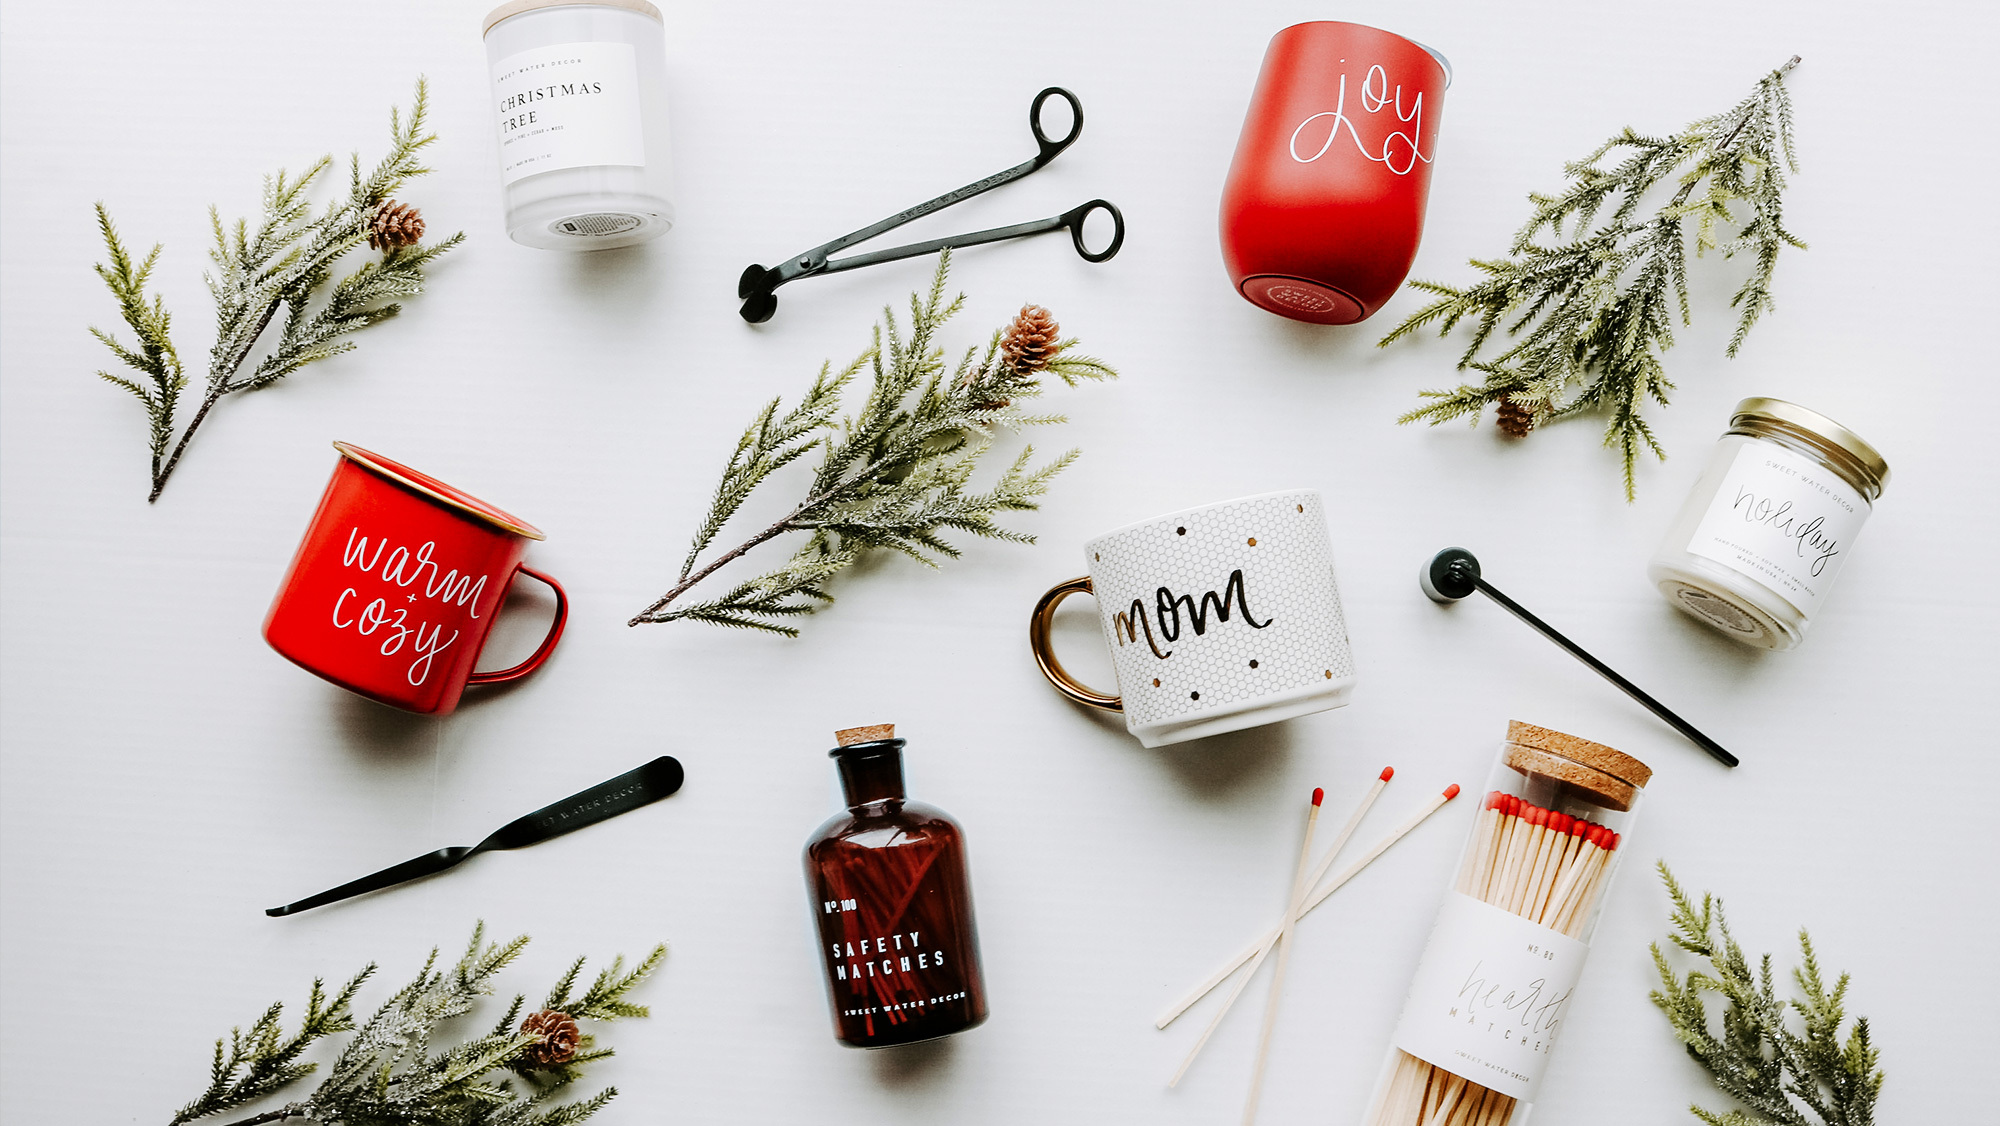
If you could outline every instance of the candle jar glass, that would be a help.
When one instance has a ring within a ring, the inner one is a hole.
[[[1798,646],[1889,478],[1887,462],[1872,446],[1830,418],[1782,400],[1752,397],[1739,402],[1731,421],[1648,568],[1648,576],[1671,604],[1727,636],[1753,646],[1783,651]]]
[[[1486,795],[1413,981],[1366,1122],[1368,1126],[1503,1126],[1526,1119],[1574,993],[1603,902],[1651,769],[1610,747],[1518,721],[1511,723]]]
[[[593,250],[632,245],[663,235],[674,223],[665,88],[666,65],[662,15],[648,0],[512,0],[486,16],[483,33],[490,68],[508,234],[516,242],[543,249]]]

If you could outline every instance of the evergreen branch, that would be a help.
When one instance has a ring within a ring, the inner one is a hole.
[[[1746,250],[1753,266],[1731,301],[1739,316],[1726,353],[1733,358],[1760,317],[1773,308],[1771,283],[1780,249],[1805,246],[1782,225],[1785,170],[1796,171],[1790,102],[1783,78],[1798,61],[1796,57],[1762,78],[1749,96],[1724,113],[1698,120],[1671,137],[1651,137],[1626,128],[1563,170],[1570,182],[1559,194],[1530,193],[1531,215],[1516,233],[1505,258],[1471,261],[1484,279],[1464,287],[1414,280],[1411,287],[1436,297],[1392,329],[1377,344],[1385,346],[1433,327],[1442,338],[1468,319],[1474,326],[1457,368],[1485,373],[1482,381],[1419,394],[1434,401],[1403,414],[1398,421],[1439,423],[1470,415],[1475,423],[1486,405],[1510,402],[1531,412],[1535,427],[1593,409],[1607,412],[1606,446],[1619,450],[1627,501],[1635,498],[1637,458],[1643,449],[1665,458],[1643,414],[1647,403],[1668,406],[1671,384],[1660,359],[1673,345],[1673,325],[1691,323],[1685,247],[1691,234],[1697,256],[1714,249],[1728,258]],[[1668,200],[1650,215],[1641,215],[1641,202],[1656,189],[1672,189]],[[1495,355],[1484,354],[1497,329],[1514,341]]]
[[[1691,1057],[1711,1074],[1717,1087],[1742,1106],[1722,1113],[1691,1105],[1691,1114],[1712,1126],[1873,1126],[1873,1107],[1885,1079],[1864,1018],[1858,1018],[1843,1041],[1848,975],[1842,974],[1833,988],[1827,989],[1807,931],[1799,931],[1802,963],[1791,972],[1798,996],[1788,1000],[1777,995],[1771,955],[1763,955],[1755,971],[1730,931],[1720,902],[1705,892],[1697,904],[1662,861],[1657,867],[1672,905],[1669,941],[1681,950],[1706,960],[1707,968],[1679,976],[1657,942],[1650,949],[1662,986],[1650,995]],[[1706,1000],[1711,993],[1725,1002],[1718,1034]],[[1796,1027],[1787,1012],[1798,1015]]]
[[[237,1121],[230,1126],[254,1126],[296,1119],[328,1126],[415,1126],[418,1122],[471,1126],[572,1126],[590,1117],[617,1093],[610,1087],[577,1101],[558,1101],[582,1075],[582,1065],[613,1055],[582,1035],[573,1054],[553,1061],[530,1054],[542,1038],[514,1025],[525,1000],[517,995],[493,1031],[435,1052],[431,1046],[440,1024],[467,1013],[491,990],[491,979],[517,957],[529,940],[524,935],[504,943],[485,943],[482,923],[455,965],[440,967],[435,948],[413,981],[399,989],[357,1030],[350,1005],[375,968],[372,963],[330,998],[315,980],[299,1032],[285,1038],[280,1029],[281,1006],[273,1005],[245,1032],[239,1028],[217,1043],[208,1089],[176,1115],[169,1126],[177,1126],[255,1102],[315,1071],[316,1064],[295,1062],[307,1046],[335,1032],[356,1033],[309,1097]],[[662,944],[628,974],[620,957],[566,1011],[569,1018],[605,1021],[649,1015],[625,997],[660,965],[666,950]],[[565,999],[585,963],[579,958],[550,996]]]
[[[1046,311],[1024,309],[1011,326],[948,367],[937,337],[944,324],[963,307],[964,296],[946,298],[949,253],[943,254],[928,290],[910,296],[906,336],[894,308],[886,309],[868,347],[842,370],[825,364],[797,407],[781,415],[782,399],[772,399],[753,417],[731,454],[674,586],[627,623],[685,620],[798,636],[792,620],[833,601],[824,584],[874,549],[895,551],[932,567],[961,553],[948,532],[1029,544],[1033,538],[996,523],[999,512],[1033,510],[1055,476],[1078,456],[1073,450],[1042,466],[1032,465],[1032,448],[1023,451],[988,489],[971,483],[996,433],[1063,421],[1059,415],[1027,415],[1017,406],[1044,393],[1042,374],[1052,373],[1066,384],[1116,377],[1114,370],[1094,357],[1071,353],[1075,340],[1058,340]],[[801,502],[734,548],[709,556],[717,537],[753,492],[780,469],[815,451],[820,455]],[[707,600],[683,603],[680,599],[714,573],[765,543],[795,531],[808,536],[785,563]],[[844,390],[865,369],[872,377],[868,394],[853,415],[839,416]]]
[[[282,170],[265,179],[256,226],[243,219],[227,225],[211,207],[211,267],[204,277],[216,307],[216,332],[200,406],[175,438],[177,395],[187,382],[171,343],[169,317],[160,299],[144,294],[145,282],[161,251],[159,246],[135,266],[102,203],[95,207],[109,262],[96,266],[139,343],[134,350],[94,327],[90,331],[120,362],[144,375],[144,381],[97,373],[140,399],[148,413],[152,457],[149,501],[156,501],[209,412],[225,395],[266,387],[307,365],[354,348],[346,336],[394,316],[401,308],[393,299],[416,295],[423,288],[423,267],[463,241],[458,233],[427,245],[390,248],[329,286],[336,263],[366,242],[376,210],[408,180],[430,172],[416,157],[437,138],[426,130],[428,86],[420,77],[409,114],[392,107],[390,149],[367,177],[362,176],[358,153],[351,156],[349,189],[315,216],[308,196],[333,163],[325,156],[295,176]],[[249,372],[242,370],[276,319],[278,340]]]

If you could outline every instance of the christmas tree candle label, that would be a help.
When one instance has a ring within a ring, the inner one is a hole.
[[[902,739],[894,738],[893,724],[841,730],[834,751],[849,811],[823,824],[805,850],[805,867],[836,1038],[852,1047],[886,1047],[953,1034],[977,1026],[987,1015],[962,832],[944,811],[906,798],[901,767]]]
[[[503,184],[543,172],[596,165],[618,165],[642,168],[646,164],[635,51],[628,43],[573,42],[531,49],[506,56],[492,65],[492,84],[497,106]]]

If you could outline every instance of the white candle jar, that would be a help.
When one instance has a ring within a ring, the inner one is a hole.
[[[663,235],[674,223],[666,108],[664,31],[661,12],[645,0],[513,0],[487,15],[483,28],[491,78],[508,235],[519,243],[544,249],[593,250],[632,245]]]
[[[1781,650],[1796,647],[1847,558],[1889,475],[1887,462],[1872,446],[1834,420],[1789,402],[1768,398],[1743,399],[1648,570],[1648,577],[1675,606],[1727,636],[1753,646]]]

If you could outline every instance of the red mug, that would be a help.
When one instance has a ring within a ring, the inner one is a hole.
[[[1421,235],[1443,94],[1450,77],[1448,65],[1435,51],[1391,33],[1351,22],[1310,22],[1284,28],[1270,42],[1223,192],[1220,221],[1223,256],[1231,280],[1251,303],[1288,318],[1320,324],[1349,324],[1373,315],[1395,292],[1410,271]]]
[[[521,565],[529,541],[546,538],[532,526],[443,482],[348,443],[333,443],[342,456],[264,623],[264,638],[279,654],[318,676],[378,702],[420,714],[444,715],[454,710],[467,684],[491,684],[520,679],[537,669],[555,648],[566,622],[567,596],[555,579]],[[494,672],[473,671],[499,606],[517,572],[546,583],[556,594],[554,622],[536,651],[518,666]]]

